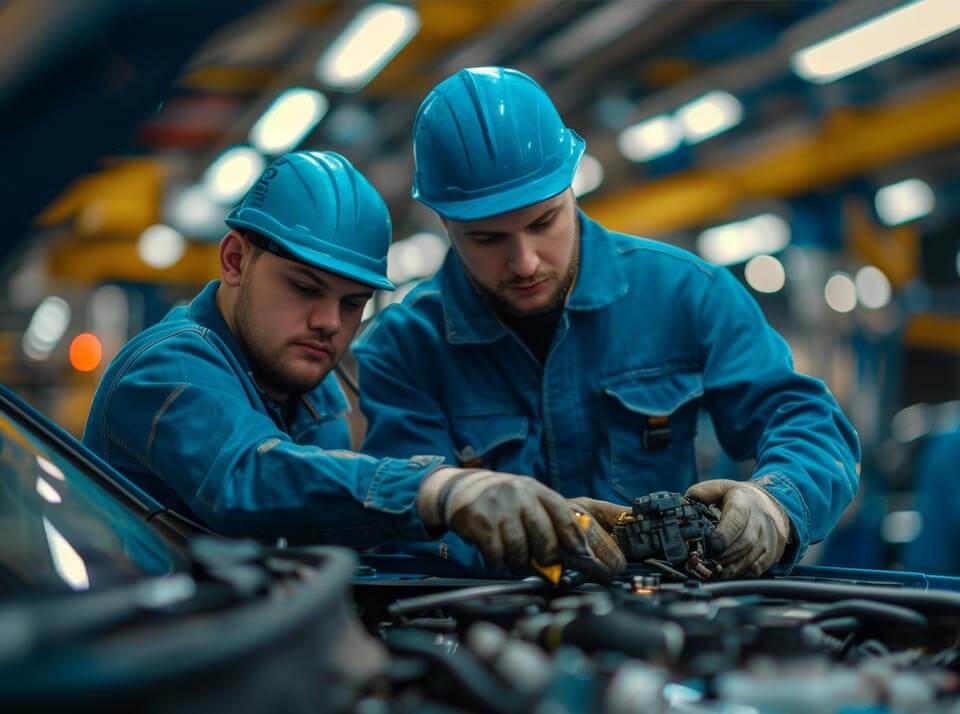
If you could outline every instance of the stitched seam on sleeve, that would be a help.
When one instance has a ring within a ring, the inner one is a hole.
[[[155,441],[159,420],[177,398],[185,391],[188,386],[187,384],[181,384],[178,388],[173,391],[164,401],[160,408],[154,416],[151,425],[146,447],[146,451],[148,459],[153,447]]]
[[[110,386],[105,399],[101,419],[101,429],[105,435],[109,432],[107,422],[109,413],[115,393],[123,380],[141,356],[156,345],[185,333],[193,332],[199,335],[203,341],[207,343],[207,328],[191,326],[185,327],[167,335],[162,335],[140,347],[134,354],[130,355],[123,365],[122,369]]]
[[[128,445],[124,440],[120,438],[112,432],[108,431],[106,433],[108,443],[113,443],[119,447],[130,457],[139,463],[146,469],[152,473],[155,473],[149,463],[144,458],[139,455],[137,451]]]

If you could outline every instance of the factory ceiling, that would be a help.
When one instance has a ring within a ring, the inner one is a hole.
[[[210,276],[224,205],[206,221],[177,221],[178,206],[228,148],[250,144],[251,129],[279,96],[293,87],[320,91],[324,102],[322,118],[297,146],[332,149],[345,153],[370,176],[391,205],[398,239],[431,227],[433,218],[408,198],[413,165],[408,135],[416,105],[434,83],[463,66],[505,64],[529,72],[549,90],[568,123],[588,140],[588,151],[602,170],[602,184],[581,199],[587,211],[613,226],[684,243],[692,231],[751,212],[753,207],[860,182],[876,186],[910,172],[958,193],[954,168],[960,137],[960,33],[948,34],[908,52],[830,82],[812,81],[797,70],[797,51],[904,4],[900,0],[865,3],[672,1],[586,2],[425,0],[400,6],[415,11],[416,32],[373,79],[360,89],[344,89],[318,78],[317,65],[347,27],[372,6],[355,2],[224,0],[86,0],[10,0],[0,4],[0,145],[5,161],[2,262],[10,272],[41,249],[54,275],[91,284],[110,279],[198,282]],[[179,264],[157,271],[137,257],[136,244],[145,227],[171,223],[191,241]],[[703,97],[718,97],[736,116],[730,125],[698,135],[673,135]],[[655,147],[624,148],[624,129],[651,121]]]

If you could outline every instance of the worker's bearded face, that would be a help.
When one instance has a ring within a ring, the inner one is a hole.
[[[258,383],[270,396],[279,401],[311,390],[316,387],[336,364],[349,345],[360,323],[364,307],[372,292],[369,287],[338,276],[263,252],[248,265],[242,277],[233,318],[238,340],[247,356]]]
[[[512,212],[476,221],[444,221],[451,242],[461,259],[465,272],[483,299],[498,313],[521,317],[537,315],[553,309],[564,301],[576,278],[579,262],[579,226],[573,192],[568,190],[556,197]]]

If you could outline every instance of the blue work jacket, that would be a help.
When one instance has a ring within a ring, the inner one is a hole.
[[[566,497],[585,495],[624,504],[656,490],[683,491],[697,479],[693,446],[699,409],[708,410],[723,448],[736,460],[757,459],[752,479],[778,500],[791,520],[794,535],[783,562],[792,566],[810,543],[823,539],[858,489],[858,436],[821,380],[795,373],[787,344],[768,324],[747,290],[728,272],[673,246],[608,231],[581,213],[580,269],[543,365],[495,315],[473,289],[452,249],[438,274],[413,290],[400,305],[390,306],[353,346],[360,370],[361,407],[370,422],[363,451],[380,456],[435,452],[451,462],[534,476]],[[450,535],[438,547],[449,551],[458,540]]]
[[[260,389],[253,378],[248,361],[215,303],[218,281],[212,282],[188,306],[174,307],[162,321],[130,340],[106,370],[96,391],[83,436],[85,444],[163,504],[224,534],[291,538],[300,541],[328,542],[363,548],[400,538],[424,539],[430,537],[416,512],[415,499],[420,480],[440,462],[440,458],[379,459],[349,451],[350,439],[345,417],[349,405],[332,373],[316,388],[300,397],[290,417]]]

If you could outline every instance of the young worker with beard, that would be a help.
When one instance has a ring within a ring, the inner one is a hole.
[[[760,575],[777,562],[794,565],[810,543],[822,539],[857,490],[859,445],[855,432],[822,382],[794,372],[787,344],[768,325],[753,299],[730,273],[669,245],[609,231],[579,210],[571,185],[586,144],[563,122],[548,96],[529,76],[507,68],[464,69],[438,84],[422,103],[413,124],[414,197],[437,213],[453,245],[438,275],[410,292],[401,305],[389,307],[353,348],[360,364],[361,406],[370,421],[364,450],[383,457],[427,451],[444,455],[449,462],[530,475],[566,496],[587,496],[623,503],[657,490],[680,491],[722,507],[723,516],[710,545],[728,575]],[[694,436],[699,408],[709,411],[724,449],[737,460],[756,459],[753,477],[745,482],[723,479],[695,483]],[[467,561],[472,556],[463,543],[449,536],[438,546]]]
[[[83,440],[94,451],[166,506],[225,534],[334,543],[365,549],[391,540],[432,538],[449,528],[479,546],[488,564],[526,570],[532,558],[547,566],[566,554],[589,559],[592,553],[567,501],[539,482],[528,477],[446,467],[428,444],[418,457],[376,458],[352,452],[346,420],[347,402],[331,371],[349,346],[374,289],[394,289],[386,275],[386,255],[392,237],[387,207],[372,185],[343,157],[331,152],[295,152],[273,162],[225,221],[230,229],[219,245],[221,280],[212,282],[188,305],[174,308],[162,321],[133,338],[114,359],[98,385]],[[622,569],[622,554],[607,552],[606,568]],[[577,504],[580,509],[616,507],[587,501]]]

